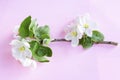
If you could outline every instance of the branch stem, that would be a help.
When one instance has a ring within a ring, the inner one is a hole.
[[[108,44],[116,46],[119,44],[117,42],[109,41],[103,41],[101,42],[95,42],[95,44]],[[69,41],[64,39],[55,39],[50,42],[71,42],[69,39]]]

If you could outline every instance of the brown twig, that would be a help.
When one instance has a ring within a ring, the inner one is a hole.
[[[108,44],[117,46],[119,44],[117,42],[109,41],[104,41],[100,42],[95,42],[95,44]],[[55,39],[50,42],[71,42],[69,39],[69,41],[64,39]]]

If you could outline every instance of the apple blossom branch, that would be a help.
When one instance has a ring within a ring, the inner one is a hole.
[[[103,41],[101,42],[95,42],[95,44],[108,44],[116,46],[119,44],[117,42],[109,41]],[[63,39],[54,39],[50,42],[72,42],[69,40],[70,41]]]

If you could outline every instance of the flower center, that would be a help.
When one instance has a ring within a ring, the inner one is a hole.
[[[76,31],[72,31],[71,34],[73,36],[77,36],[77,32]]]
[[[84,28],[88,28],[90,26],[87,24],[88,23],[84,24]]]
[[[25,51],[25,47],[23,46],[19,48],[20,53],[21,52]]]

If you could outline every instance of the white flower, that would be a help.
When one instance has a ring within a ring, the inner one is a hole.
[[[69,30],[68,30],[66,35],[65,38],[67,40],[71,40],[71,45],[74,47],[78,46],[79,42],[79,39],[81,39],[83,34],[83,33],[84,32],[80,31],[78,23],[77,25],[76,22],[74,22],[70,25],[69,26]]]
[[[9,44],[12,45],[12,55],[16,60],[20,61],[22,65],[26,67],[31,66],[36,67],[36,65],[35,61],[34,61],[30,58],[32,58],[32,53],[30,49],[29,50],[30,46],[29,44],[26,40],[22,39],[21,41],[16,39],[15,40],[11,40],[13,41]]]
[[[90,37],[92,37],[92,33],[94,29],[95,31],[96,27],[96,23],[91,20],[89,14],[85,14],[87,15],[77,17],[72,24],[69,25],[69,30],[67,31],[67,35],[65,37],[66,40],[71,40],[71,45],[74,46],[78,46],[79,42],[79,38],[80,40],[84,34],[85,34]]]
[[[91,20],[89,14],[86,14],[86,15],[78,17],[77,17],[76,21],[79,25],[80,27],[80,31],[81,29],[84,33],[85,34],[90,37],[92,37],[92,31],[95,30],[97,25],[96,24],[96,23]]]
[[[13,41],[9,44],[11,44],[13,48],[12,47],[13,57],[17,58],[15,59],[17,60],[22,59],[23,58],[24,60],[27,56],[27,58],[31,58],[32,57],[32,53],[29,48],[30,48],[30,47],[29,43],[24,40],[23,38],[22,41],[21,41],[14,39],[16,40],[11,40]]]

